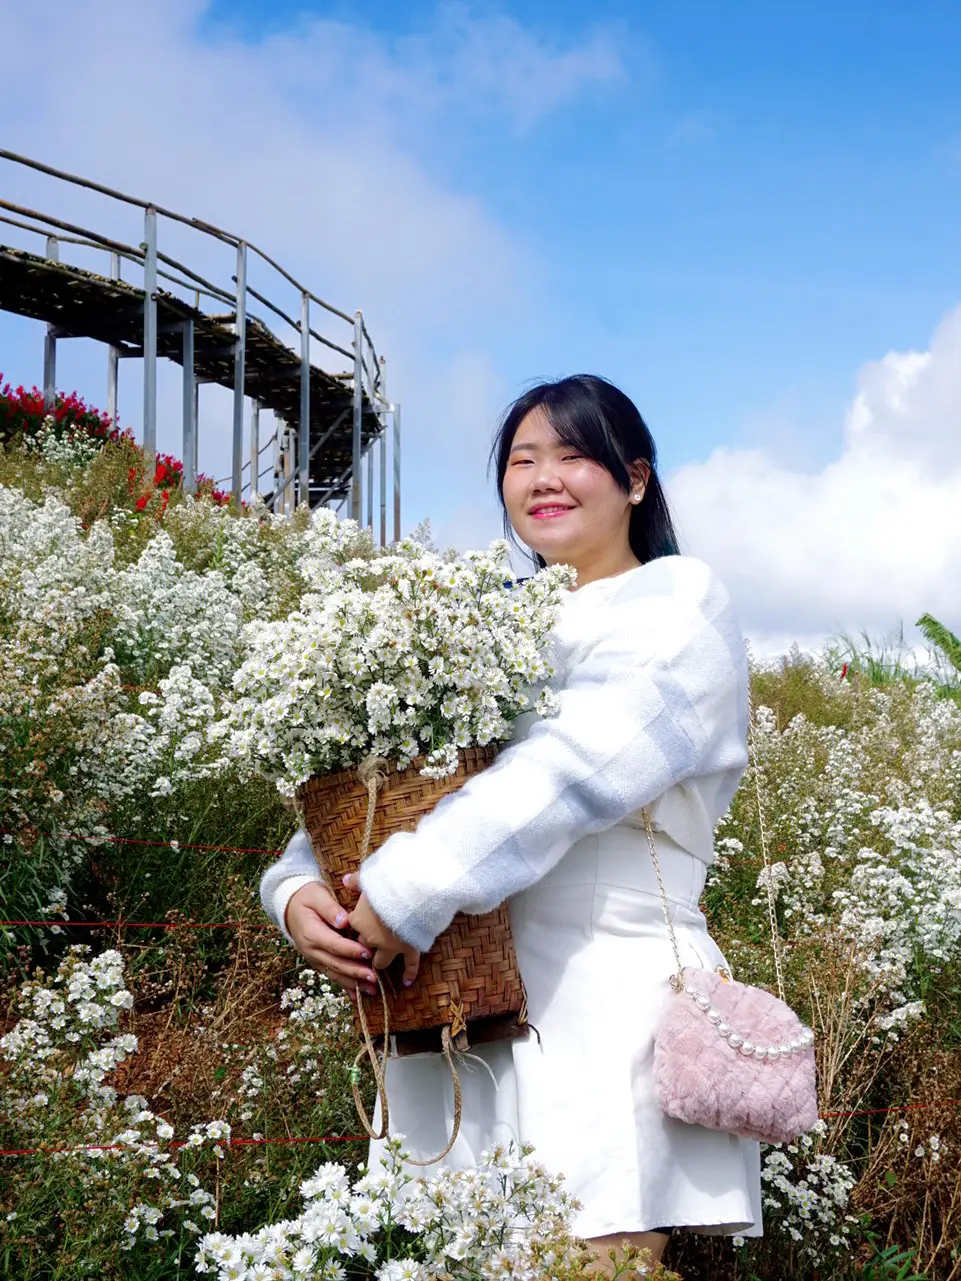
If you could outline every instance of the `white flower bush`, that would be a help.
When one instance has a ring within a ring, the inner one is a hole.
[[[183,664],[202,674],[209,688],[215,689],[228,680],[239,660],[242,604],[217,569],[199,573],[185,569],[178,559],[170,536],[162,528],[153,536],[136,563],[118,572],[112,585],[109,644],[134,679],[145,681]]]
[[[79,907],[70,882],[85,859],[135,878],[110,836],[157,839],[190,884],[192,860],[176,843],[281,845],[286,811],[264,775],[288,795],[312,772],[352,766],[371,753],[445,774],[459,747],[509,738],[516,717],[553,712],[549,634],[568,579],[557,569],[515,585],[502,543],[467,557],[440,555],[419,536],[380,554],[365,531],[325,510],[279,519],[255,502],[243,516],[208,501],[172,501],[160,516],[79,502],[71,485],[50,493],[0,484],[0,768],[6,916],[50,921],[37,932],[46,944]],[[232,1136],[353,1132],[349,1066],[354,1054],[349,1003],[313,972],[304,970],[276,1003],[281,977],[258,1009],[278,1019],[249,1038],[224,1015],[242,978],[224,979],[224,1008],[187,1015],[191,1033],[220,1065],[185,1123],[173,1124],[121,1085],[137,1049],[120,952],[72,949],[53,978],[29,980],[0,1041],[0,1121],[7,1146],[64,1148],[29,1164],[31,1193],[46,1210],[77,1193],[76,1218],[95,1242],[122,1240],[131,1266],[143,1251],[165,1251],[186,1270],[200,1238],[224,1225],[253,1225],[245,1235],[207,1235],[196,1261],[218,1278],[539,1276],[564,1273],[565,1243],[555,1259],[524,1208],[538,1179],[516,1152],[456,1180],[410,1184],[395,1165],[355,1182],[327,1166],[296,1207],[289,1202],[307,1167],[269,1147],[227,1147]],[[776,897],[790,1001],[812,1003],[825,1109],[910,1105],[957,1094],[958,1050],[930,1033],[957,1021],[951,1002],[961,964],[961,710],[931,684],[852,685],[825,662],[810,668],[809,714],[783,715],[791,673],[756,708],[755,729],[772,870],[762,871],[751,771],[718,829],[705,906],[742,978],[769,984],[774,979],[765,932],[768,876]],[[951,1217],[958,1120],[945,1110],[875,1125],[842,1121],[763,1157],[767,1245],[751,1245],[748,1268],[770,1281],[783,1257],[835,1279],[860,1241],[851,1206],[905,1243]],[[59,475],[88,465],[66,441],[43,437],[16,458]],[[127,897],[152,918],[160,859]],[[268,811],[271,821],[233,838],[223,814]],[[181,934],[136,939],[155,965]],[[0,926],[12,965],[25,935]],[[274,954],[252,949],[244,966],[273,965]],[[11,1233],[28,1219],[9,1201]],[[212,883],[231,878],[226,856]],[[238,864],[241,897],[250,864]]]
[[[280,1007],[287,1017],[273,1038],[254,1053],[243,1045],[233,1044],[228,1047],[231,1058],[242,1063],[235,1091],[238,1121],[259,1131],[273,1107],[292,1113],[303,1108],[309,1098],[323,1095],[328,1077],[333,1046],[353,1043],[351,1004],[344,992],[314,970],[301,970],[296,985],[281,992]],[[218,1100],[224,1092],[219,1088],[213,1092]]]
[[[382,1281],[463,1281],[481,1276],[506,1281],[531,1281],[577,1263],[581,1253],[569,1230],[575,1205],[558,1178],[550,1177],[528,1152],[501,1146],[483,1155],[475,1168],[414,1179],[404,1168],[403,1138],[399,1136],[387,1140],[383,1166],[352,1181],[342,1164],[324,1163],[300,1186],[306,1205],[299,1216],[236,1237],[214,1232],[202,1237],[194,1264],[198,1273],[214,1275],[218,1281],[267,1281],[284,1276],[311,1281],[341,1281],[349,1275],[367,1275]]]
[[[830,1154],[816,1151],[818,1143],[826,1134],[826,1125],[819,1121],[814,1130],[791,1145],[765,1148],[762,1164],[762,1201],[770,1229],[800,1246],[806,1256],[816,1263],[822,1263],[850,1248],[851,1235],[858,1219],[850,1213],[851,1194],[857,1182],[850,1168]]]
[[[894,1040],[924,1014],[924,982],[961,956],[961,824],[956,817],[961,790],[961,708],[926,684],[857,691],[823,669],[824,693],[852,716],[849,726],[818,726],[798,715],[780,732],[770,709],[760,706],[755,711],[755,737],[772,859],[771,876],[787,940],[829,939],[839,951],[854,952],[862,980],[861,1010],[884,1040]],[[732,866],[744,855],[744,845],[732,832],[740,817],[733,810],[717,827],[719,859],[711,871],[711,882],[722,888]],[[763,911],[768,873],[760,869],[754,906]],[[753,775],[750,771],[744,790],[746,811],[753,812]]]
[[[36,453],[46,461],[72,470],[82,468],[96,457],[102,447],[102,440],[84,431],[59,431],[54,415],[47,415],[36,433],[24,435],[21,447],[25,453]]]
[[[349,767],[372,755],[392,760],[402,769],[424,755],[424,774],[440,778],[456,769],[458,749],[503,741],[511,735],[511,722],[526,711],[551,712],[552,692],[532,693],[553,675],[547,646],[564,590],[572,583],[571,571],[558,566],[516,585],[504,541],[452,562],[409,540],[390,555],[350,560],[334,574],[321,558],[312,577],[319,590],[304,595],[299,608],[283,620],[247,625],[248,655],[233,677],[233,696],[211,734],[223,740],[224,757],[271,777],[287,796],[312,775]]]

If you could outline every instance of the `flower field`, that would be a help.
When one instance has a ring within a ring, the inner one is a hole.
[[[49,421],[30,393],[0,390],[0,952],[4,999],[0,1070],[0,1267],[23,1281],[93,1278],[452,1278],[591,1275],[567,1229],[562,1172],[540,1170],[536,1153],[498,1152],[479,1170],[404,1189],[402,1175],[366,1178],[349,1082],[354,1045],[348,1005],[266,925],[256,895],[258,876],[295,827],[288,794],[299,777],[294,740],[284,739],[292,707],[323,696],[297,666],[308,623],[327,628],[332,662],[357,662],[376,621],[349,614],[351,563],[373,551],[365,532],[322,511],[280,519],[259,507],[236,512],[210,490],[188,499],[174,459],[147,462],[131,440],[77,401]],[[796,1146],[764,1151],[766,1238],[747,1244],[676,1238],[667,1262],[686,1278],[829,1281],[906,1277],[959,1281],[961,1266],[961,710],[945,683],[797,655],[754,673],[758,759],[720,825],[704,907],[739,979],[773,983],[757,797],[760,791],[791,1001],[816,1033],[823,1121]],[[358,723],[400,733],[389,698],[402,670],[378,681],[365,663],[330,760],[348,760]],[[519,684],[546,676],[534,665],[492,703],[451,700],[444,721],[431,727],[441,771],[462,727],[520,713]],[[429,569],[456,590],[457,565],[408,543],[397,582]],[[290,690],[261,685],[278,636],[291,661]],[[441,652],[422,657],[440,681],[449,677]],[[258,723],[251,706],[274,706],[273,718]],[[530,602],[532,627],[545,601]],[[414,715],[404,733],[426,730]]]

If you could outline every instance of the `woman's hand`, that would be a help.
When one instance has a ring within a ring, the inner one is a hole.
[[[348,916],[327,888],[321,882],[311,882],[300,889],[291,897],[286,910],[285,925],[297,949],[309,964],[354,995],[358,987],[368,995],[376,995],[378,982],[370,967],[371,951],[365,944],[345,937],[341,932],[348,925]]]
[[[404,958],[403,982],[406,987],[411,986],[419,969],[420,953],[397,936],[385,925],[372,909],[365,895],[361,894],[358,904],[349,917],[350,924],[373,954],[372,963],[375,969],[386,969],[399,954]],[[348,874],[343,883],[349,888],[356,888],[356,877]]]

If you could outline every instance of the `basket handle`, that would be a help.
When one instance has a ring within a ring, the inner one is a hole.
[[[364,1004],[364,995],[360,988],[356,989],[358,1014],[364,1042],[351,1067],[351,1081],[356,1110],[366,1132],[371,1139],[378,1141],[387,1137],[389,1130],[389,1110],[385,1079],[389,1052],[389,1013],[385,988],[380,973],[375,970],[383,1007],[383,1049],[379,1057],[369,1030]],[[384,759],[374,756],[364,761],[358,769],[358,776],[368,791],[367,813],[360,854],[360,863],[369,855],[379,788],[386,780],[384,772],[388,764]],[[462,1115],[462,1088],[453,1056],[450,1026],[442,1027],[442,1052],[451,1070],[454,1094],[454,1118],[451,1136],[445,1148],[438,1156],[426,1161],[408,1159],[407,1163],[416,1166],[430,1166],[442,1160],[451,1150],[459,1134]],[[381,1106],[381,1132],[375,1132],[363,1102],[359,1085],[359,1065],[365,1054],[370,1061]]]
[[[364,994],[357,988],[357,1003],[364,1044],[358,1052],[351,1069],[351,1081],[357,1115],[370,1139],[378,1141],[387,1137],[389,1130],[389,1113],[386,1086],[386,1072],[389,1042],[389,1016],[386,993],[382,979],[378,971],[377,978],[383,1005],[384,1031],[383,1049],[380,1055],[371,1036],[364,1007]],[[462,1087],[454,1059],[450,1026],[444,1025],[441,1034],[442,1052],[451,1071],[454,1099],[454,1116],[451,1136],[442,1152],[429,1160],[418,1160],[407,1158],[406,1164],[422,1167],[433,1165],[442,1160],[451,1150],[459,1134],[462,1117]],[[381,1128],[379,1133],[375,1131],[365,1108],[359,1087],[359,1065],[365,1054],[369,1059],[374,1075],[381,1107]]]

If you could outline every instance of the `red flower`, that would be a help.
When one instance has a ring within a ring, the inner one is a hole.
[[[146,507],[150,496],[145,494],[138,499],[135,505],[138,511],[143,511]]]

